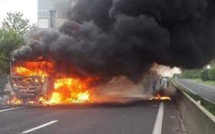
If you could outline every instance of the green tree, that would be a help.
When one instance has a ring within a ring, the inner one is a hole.
[[[30,26],[29,24],[29,20],[25,19],[23,19],[23,14],[19,13],[21,12],[13,13],[9,12],[8,14],[7,12],[7,16],[2,23],[3,29],[7,31],[13,31],[17,33],[19,35],[23,37],[25,33]]]
[[[182,78],[188,78],[193,79],[197,79],[201,77],[201,70],[197,69],[194,69],[190,70],[183,70],[182,73]]]
[[[214,81],[215,81],[215,67],[212,67],[209,71],[209,78]]]
[[[210,73],[209,70],[210,69],[203,69],[201,73],[201,78],[204,82],[205,81],[211,80],[209,73]]]
[[[25,44],[24,39],[25,32],[28,30],[29,26],[29,21],[25,19],[23,19],[23,15],[20,13],[7,13],[7,17],[4,20],[2,24],[2,28],[0,28],[0,73],[2,72],[7,73],[9,72],[10,62],[10,52],[20,47]]]

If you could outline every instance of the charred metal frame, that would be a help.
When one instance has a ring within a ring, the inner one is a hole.
[[[21,100],[25,103],[31,101],[35,101],[35,102],[39,100],[39,97],[44,96],[48,96],[49,92],[48,90],[51,84],[50,83],[49,77],[45,77],[37,75],[31,76],[22,76],[16,75],[16,73],[14,71],[14,67],[16,66],[19,67],[19,65],[17,66],[17,63],[13,61],[11,61],[10,66],[10,75],[8,78],[8,82],[13,93],[14,93],[15,97]],[[45,68],[48,69],[48,67]],[[38,62],[40,62],[39,60]]]

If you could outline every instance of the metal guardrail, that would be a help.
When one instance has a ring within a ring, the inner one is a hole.
[[[184,89],[188,91],[188,92],[192,92],[191,93],[199,96],[204,100],[214,104],[215,106],[215,102],[212,101],[204,97],[199,94],[196,93],[190,89],[186,87],[179,83],[176,84],[172,79],[171,81],[176,87],[180,89]]]
[[[214,116],[202,106],[201,105],[198,101],[196,101],[183,91],[184,90],[182,86],[178,84],[173,80],[171,80],[172,86],[177,88],[178,89],[177,92],[176,97],[175,99],[179,109],[180,114],[184,122],[186,127],[189,134],[214,134],[215,132],[215,116]]]

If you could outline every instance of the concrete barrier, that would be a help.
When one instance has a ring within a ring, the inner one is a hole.
[[[179,111],[184,122],[187,130],[189,134],[215,134],[215,117],[202,106],[201,105],[199,102],[197,102],[184,92],[180,89],[176,91],[178,92],[177,93],[175,99],[179,109]],[[176,85],[178,84],[174,82],[172,82],[176,88],[180,88],[180,86]]]

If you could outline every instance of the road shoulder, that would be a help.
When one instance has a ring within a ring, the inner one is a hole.
[[[163,122],[164,122],[163,125],[162,134],[187,134],[186,130],[184,126],[184,124],[181,118],[177,107],[174,103],[175,102],[166,102],[165,105],[164,115]]]

